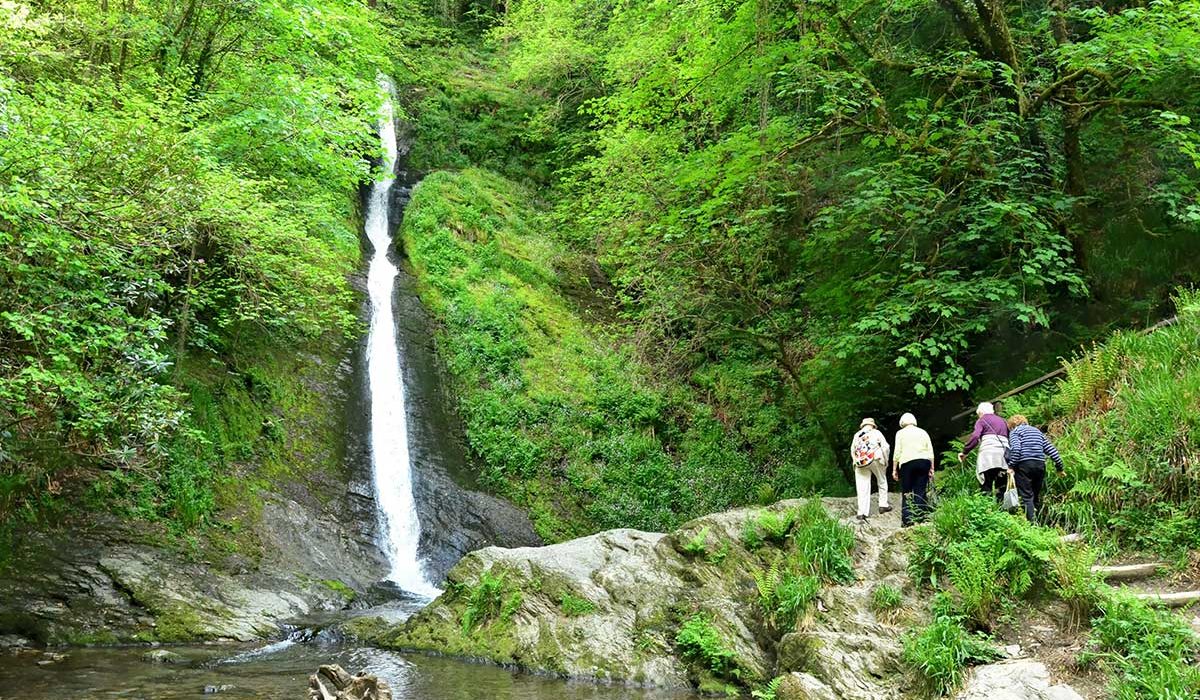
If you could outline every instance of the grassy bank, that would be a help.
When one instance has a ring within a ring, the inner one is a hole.
[[[1082,649],[1072,661],[1078,670],[1098,669],[1106,675],[1111,696],[1123,700],[1197,697],[1200,692],[1200,670],[1195,666],[1200,652],[1200,638],[1178,617],[1120,589],[1108,587],[1090,569],[1096,554],[1082,545],[1061,542],[1058,530],[1030,525],[1021,516],[1001,513],[990,498],[972,494],[952,497],[941,504],[929,524],[916,530],[910,571],[917,583],[930,591],[933,622],[929,626],[911,631],[905,642],[904,660],[933,696],[948,695],[961,685],[968,665],[1001,659],[998,644],[1014,642],[1004,638],[1004,626],[1020,627],[1038,609],[1064,609],[1072,619],[1059,621],[1060,626],[1083,639]]]
[[[585,319],[585,309],[608,314],[606,301],[597,296],[587,278],[587,261],[564,250],[547,233],[552,221],[534,206],[532,192],[487,171],[471,169],[456,173],[440,172],[429,176],[416,190],[403,222],[403,242],[420,284],[420,294],[439,324],[438,347],[452,374],[470,445],[490,486],[529,509],[541,536],[554,541],[612,526],[665,530],[690,517],[781,494],[795,495],[837,482],[838,475],[807,468],[800,455],[791,456],[789,422],[778,406],[760,406],[755,413],[725,410],[751,382],[732,371],[712,370],[694,383],[682,382],[635,354],[610,325]],[[775,449],[773,460],[754,460],[755,449]]]

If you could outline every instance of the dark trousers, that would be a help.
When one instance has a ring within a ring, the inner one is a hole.
[[[983,482],[981,487],[984,494],[988,494],[994,492],[994,496],[998,504],[1002,502],[1004,493],[1007,489],[1007,470],[1002,468],[997,468],[983,472]]]
[[[1045,460],[1030,459],[1018,462],[1013,466],[1015,483],[1023,505],[1027,520],[1032,523],[1037,523],[1042,503],[1042,492],[1046,474]]]
[[[931,461],[926,459],[917,459],[908,461],[900,465],[900,485],[902,493],[902,526],[907,527],[916,522],[924,519],[928,511],[928,505],[927,494]]]

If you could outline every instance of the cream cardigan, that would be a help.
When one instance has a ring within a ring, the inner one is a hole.
[[[926,431],[916,426],[911,425],[900,429],[896,434],[892,459],[893,465],[901,465],[912,460],[923,459],[934,460],[934,453],[930,437]]]

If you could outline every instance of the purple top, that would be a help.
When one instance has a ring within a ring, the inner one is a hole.
[[[972,434],[963,447],[963,452],[968,453],[976,447],[984,435],[996,435],[1007,438],[1009,433],[1006,421],[1002,418],[994,414],[987,414],[979,418],[976,423]]]

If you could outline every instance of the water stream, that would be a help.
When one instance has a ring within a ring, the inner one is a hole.
[[[413,492],[411,456],[409,448],[408,411],[401,368],[403,356],[396,340],[396,323],[393,311],[393,296],[398,269],[389,256],[393,226],[389,207],[398,152],[390,84],[384,79],[382,86],[385,98],[380,117],[379,132],[385,155],[382,167],[384,173],[372,186],[366,203],[365,232],[373,250],[368,271],[370,318],[367,350],[368,384],[370,399],[370,454],[379,515],[380,544],[391,566],[388,578],[410,593],[431,597],[439,592],[429,580],[419,555],[420,529]]]
[[[336,663],[352,671],[365,670],[387,681],[396,700],[683,700],[693,695],[573,682],[512,672],[498,667],[442,658],[403,654],[365,647],[311,643],[290,644],[269,653],[239,655],[226,646],[171,647],[185,659],[181,664],[153,664],[140,660],[145,648],[102,648],[69,650],[65,659],[50,666],[38,666],[39,654],[0,656],[0,698],[27,700],[172,700],[214,698],[273,700],[301,700],[307,697],[308,677],[322,664]]]

